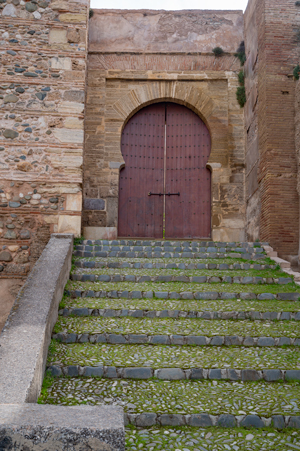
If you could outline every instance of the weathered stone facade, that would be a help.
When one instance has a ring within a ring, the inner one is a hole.
[[[121,151],[121,133],[128,119],[140,109],[154,102],[171,101],[185,105],[199,115],[209,128],[212,140],[212,148],[208,166],[212,172],[212,239],[219,241],[245,240],[244,155],[244,122],[243,111],[236,101],[236,91],[238,84],[237,74],[240,69],[240,63],[234,54],[243,38],[243,16],[241,11],[181,11],[177,12],[155,11],[99,11],[95,12],[90,24],[86,112],[85,116],[84,199],[83,225],[84,235],[89,238],[117,237],[119,172],[124,163]],[[221,57],[216,57],[211,50],[220,45],[226,53]]]
[[[25,277],[47,242],[52,232],[70,232],[90,238],[114,238],[118,236],[118,207],[119,175],[124,163],[121,151],[121,136],[125,125],[136,112],[151,103],[169,101],[181,104],[193,110],[205,122],[211,134],[212,146],[208,167],[212,172],[212,239],[218,241],[266,240],[283,256],[293,258],[298,255],[299,237],[299,183],[298,179],[300,122],[299,103],[300,89],[293,77],[293,70],[300,60],[298,38],[300,11],[293,0],[250,0],[245,15],[240,11],[202,11],[96,10],[89,21],[89,0],[1,0],[0,5],[0,197],[0,278]],[[240,62],[236,56],[236,50],[245,38],[247,60],[244,67],[247,101],[243,110],[236,100]],[[219,46],[226,52],[221,56],[215,56],[212,50]]]
[[[38,0],[1,0],[0,9],[0,159],[0,277],[25,276],[40,255],[52,232],[70,232],[78,236],[81,232],[82,186],[83,130],[87,49],[87,35],[89,0]]]

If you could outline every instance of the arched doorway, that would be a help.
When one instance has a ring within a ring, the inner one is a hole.
[[[210,134],[206,126],[199,116],[183,105],[167,102],[163,102],[150,105],[137,112],[127,123],[122,133],[121,148],[126,167],[120,171],[118,235],[124,237],[172,238],[177,239],[210,238],[211,232],[211,173],[206,167],[211,149],[211,143]]]

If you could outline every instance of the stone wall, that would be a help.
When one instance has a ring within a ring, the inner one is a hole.
[[[247,94],[248,98],[245,110],[245,120],[247,136],[246,147],[247,238],[253,240],[258,238],[262,241],[268,241],[282,257],[292,258],[298,254],[299,232],[299,201],[297,189],[297,165],[295,147],[295,89],[293,77],[293,69],[298,63],[298,53],[297,30],[299,31],[299,9],[293,0],[250,0],[245,15],[245,36],[247,60],[245,67]]]
[[[77,237],[81,232],[83,136],[83,131],[89,0],[6,0],[0,0],[0,220],[0,277],[25,276],[38,258],[53,232],[63,232],[74,233]]]
[[[300,193],[300,80],[298,80],[295,84],[295,143],[297,159],[298,177],[298,182],[297,185],[299,195]],[[298,260],[299,258],[300,252],[300,248],[299,247]],[[300,231],[299,229],[299,233],[300,235]],[[300,57],[299,60],[300,62]]]
[[[245,239],[244,154],[244,122],[243,111],[236,102],[237,76],[241,65],[234,55],[243,37],[243,16],[241,11],[120,11],[96,10],[90,24],[86,114],[85,118],[84,197],[83,228],[86,238],[117,237],[119,172],[124,163],[120,146],[122,130],[129,118],[144,106],[154,102],[171,101],[185,105],[197,113],[208,126],[212,139],[212,150],[208,166],[212,171],[212,211],[213,239],[221,241],[237,241]],[[211,50],[219,45],[226,51],[223,57],[215,57]]]

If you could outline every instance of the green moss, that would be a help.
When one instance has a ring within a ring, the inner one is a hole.
[[[175,319],[171,318],[138,318],[126,317],[118,318],[96,317],[59,317],[56,327],[56,332],[99,334],[107,332],[118,334],[130,334],[165,335],[202,335],[211,336],[218,335],[222,336],[227,335],[249,336],[256,337],[264,336],[271,337],[280,337],[284,336],[294,338],[299,336],[299,324],[295,321],[266,321],[234,320],[217,320],[209,321],[198,318],[194,319],[184,318]]]
[[[139,344],[127,345],[93,344],[87,343],[78,343],[74,344],[57,344],[56,352],[48,355],[48,366],[59,363],[63,365],[74,365],[87,366],[110,365],[118,367],[128,367],[149,366],[156,369],[170,367],[189,369],[190,368],[229,368],[244,369],[248,368],[260,370],[267,369],[292,369],[297,368],[300,360],[300,349],[289,346],[272,348],[242,347],[226,347],[172,346]]]
[[[245,71],[241,70],[238,75],[238,79],[241,86],[244,86],[245,81],[245,77],[244,72]],[[256,247],[261,247],[258,245],[254,246],[256,245],[253,246]]]
[[[295,312],[300,309],[300,305],[298,301],[280,301],[276,300],[272,301],[268,300],[261,301],[257,300],[224,300],[220,301],[184,300],[168,300],[146,299],[123,299],[95,298],[90,297],[86,298],[74,298],[76,299],[66,298],[66,308],[81,308],[85,307],[93,309],[114,309],[118,310],[125,309],[133,310],[140,309],[149,311],[154,310],[160,311],[167,310],[196,311],[250,311],[269,312],[274,311],[279,312],[284,311]]]
[[[68,290],[81,290],[86,291],[90,290],[99,291],[110,291],[114,290],[119,291],[125,291],[123,290],[134,291],[139,290],[144,292],[149,291],[157,292],[161,291],[176,292],[184,292],[188,291],[193,292],[203,292],[203,293],[212,291],[234,293],[243,293],[248,292],[257,294],[264,293],[270,293],[274,294],[281,293],[296,292],[300,291],[300,287],[293,282],[285,285],[273,284],[253,284],[221,283],[205,283],[201,284],[197,283],[175,282],[145,282],[141,283],[129,282],[120,282],[116,283],[110,282],[83,282],[71,281],[69,280],[66,286]]]
[[[40,395],[37,401],[38,404],[44,404],[47,398],[48,390],[53,384],[54,383],[54,379],[52,376],[50,371],[46,371],[43,381]]]
[[[246,91],[244,86],[241,86],[237,88],[237,90],[236,94],[237,100],[241,108],[243,108],[246,102]]]
[[[221,56],[225,53],[223,49],[220,47],[215,47],[212,51],[216,57],[220,57]]]
[[[299,80],[300,66],[298,65],[294,68],[293,73],[295,80]]]

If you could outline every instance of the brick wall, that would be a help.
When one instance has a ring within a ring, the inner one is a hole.
[[[259,239],[270,243],[283,257],[298,255],[299,229],[299,202],[297,188],[297,165],[295,147],[295,127],[294,123],[295,111],[295,83],[291,74],[298,61],[298,52],[296,36],[297,28],[297,16],[299,12],[293,0],[254,0],[249,2],[245,15],[245,28],[246,50],[248,60],[246,64],[246,83],[248,98],[246,109],[247,154],[246,181],[247,203],[247,230],[249,239]]]
[[[51,232],[69,232],[81,235],[83,129],[89,0],[35,0],[27,1],[21,0],[5,1],[0,2],[0,194],[0,277],[25,276],[41,253],[49,238]]]
[[[213,239],[223,241],[244,239],[245,220],[244,173],[244,124],[243,111],[236,102],[237,75],[241,65],[234,54],[243,38],[243,17],[241,11],[181,11],[177,12],[147,11],[99,11],[95,12],[90,24],[86,114],[85,119],[84,196],[83,226],[86,237],[117,237],[119,172],[124,162],[121,152],[120,143],[122,130],[127,120],[144,105],[163,100],[178,102],[192,109],[208,124],[212,137],[212,150],[209,162],[212,173],[212,211]],[[216,46],[222,46],[227,54],[217,59],[211,51]]]

